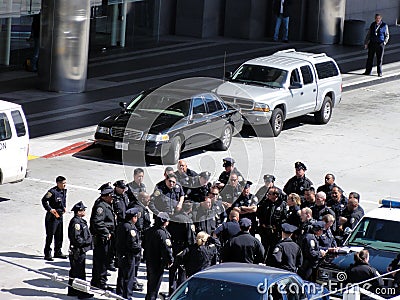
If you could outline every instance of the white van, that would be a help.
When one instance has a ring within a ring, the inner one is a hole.
[[[29,136],[26,118],[21,106],[17,104],[1,100],[0,101],[0,184],[19,181],[23,180],[25,178],[27,170],[28,155],[29,149]]]

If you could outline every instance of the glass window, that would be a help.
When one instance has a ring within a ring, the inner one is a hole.
[[[218,100],[214,99],[215,98],[210,98],[206,97],[205,100],[206,100],[206,104],[208,111],[208,113],[213,113],[218,111],[222,109],[221,105]]]
[[[20,111],[16,110],[14,111],[11,112],[11,113],[14,123],[16,131],[18,137],[23,136],[26,134],[26,130],[25,125],[23,121],[22,115],[21,115]]]
[[[193,114],[206,113],[206,111],[203,99],[200,97],[195,97],[197,98],[193,98]]]
[[[5,113],[0,113],[0,141],[3,141],[11,138],[12,136],[11,129],[8,118],[7,117]]]
[[[331,77],[336,76],[340,73],[339,72],[335,64],[331,61],[329,61],[325,62],[319,63],[315,65],[317,72],[318,78],[321,79],[327,78]]]
[[[302,66],[300,68],[302,75],[303,79],[303,83],[306,85],[312,83],[313,81],[313,75],[310,66]]]
[[[294,84],[295,82],[300,83],[301,81],[300,82],[300,78],[299,74],[298,69],[294,69],[291,73],[290,82],[290,84]]]

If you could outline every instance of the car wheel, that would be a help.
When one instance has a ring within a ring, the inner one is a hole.
[[[171,146],[169,150],[169,151],[162,159],[163,164],[176,164],[178,161],[180,157],[181,149],[182,145],[181,140],[179,137],[174,137],[171,143]]]
[[[224,127],[222,134],[217,143],[216,146],[217,149],[220,150],[224,151],[229,149],[232,139],[233,134],[233,130],[231,125],[228,125]]]
[[[283,128],[284,121],[283,112],[280,108],[275,108],[272,113],[272,114],[270,122],[273,136],[276,137],[280,134]]]
[[[327,124],[329,121],[332,115],[333,105],[332,100],[330,96],[325,96],[322,106],[320,111],[316,112],[314,115],[316,122],[320,124]]]

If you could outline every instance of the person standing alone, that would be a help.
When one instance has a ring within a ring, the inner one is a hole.
[[[363,75],[371,75],[373,64],[374,57],[376,54],[377,62],[377,73],[380,78],[382,75],[382,64],[385,46],[389,40],[389,32],[387,24],[382,21],[382,16],[379,14],[375,14],[375,22],[371,23],[367,34],[364,43],[365,49],[368,49],[368,56],[366,64],[366,69]]]
[[[282,22],[283,24],[283,31],[284,29],[282,41],[286,43],[288,42],[289,19],[289,12],[288,8],[290,4],[290,0],[275,0],[274,5],[274,12],[276,16],[276,22],[274,35],[273,39],[274,41],[278,41],[279,33]]]

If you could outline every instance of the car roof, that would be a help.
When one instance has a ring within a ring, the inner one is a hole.
[[[259,283],[263,283],[266,278],[270,284],[288,276],[289,275],[295,275],[295,273],[276,268],[265,266],[252,264],[240,263],[222,263],[206,269],[193,275],[193,278],[200,278],[205,279],[227,281],[242,284],[253,286],[258,286]]]
[[[244,64],[250,64],[267,66],[271,66],[277,68],[285,69],[289,69],[301,66],[307,63],[316,63],[326,61],[331,61],[333,60],[324,53],[322,53],[298,52],[294,49],[289,49],[285,50],[279,51],[269,56],[255,58],[248,61]]]
[[[375,209],[365,214],[365,217],[394,221],[400,222],[400,208],[395,208],[382,207]]]
[[[3,100],[0,100],[0,110],[2,110],[17,109],[21,107],[19,104],[14,103]]]

